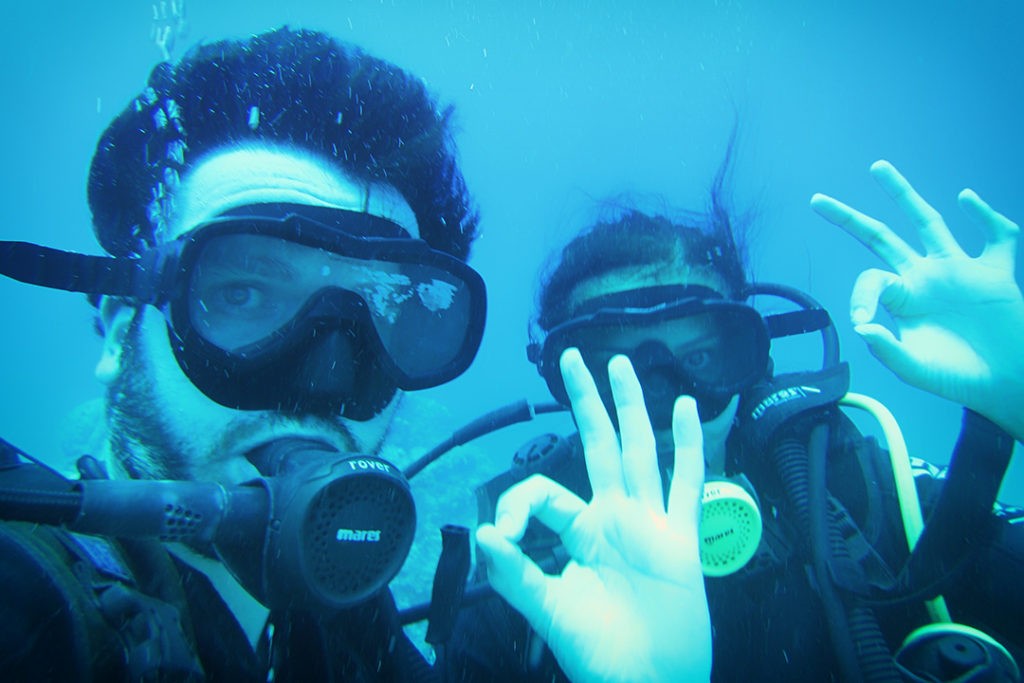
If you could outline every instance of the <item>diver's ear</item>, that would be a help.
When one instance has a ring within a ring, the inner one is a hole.
[[[95,376],[101,383],[108,385],[118,378],[122,369],[121,363],[124,343],[129,328],[138,309],[121,298],[109,296],[102,296],[99,302],[98,308],[104,339],[100,358],[95,369]]]

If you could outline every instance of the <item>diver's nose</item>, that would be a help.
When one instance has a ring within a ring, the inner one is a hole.
[[[306,397],[313,403],[327,402],[340,396],[348,396],[354,393],[357,364],[362,360],[357,349],[357,336],[352,324],[343,326],[317,327],[311,331],[311,337],[300,362],[296,368],[292,380],[292,387],[296,395]]]
[[[652,368],[656,368],[675,365],[675,358],[673,354],[663,342],[654,340],[646,340],[634,348],[628,355],[635,368],[641,367]]]
[[[282,410],[336,417],[340,415],[358,421],[370,420],[393,398],[398,388],[381,353],[381,345],[366,309],[366,302],[354,292],[334,288],[321,291],[305,314],[306,325],[304,338],[293,350],[293,363],[284,370],[289,376],[281,379],[287,384],[291,400],[282,403]]]

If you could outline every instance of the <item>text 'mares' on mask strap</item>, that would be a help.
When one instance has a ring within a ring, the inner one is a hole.
[[[642,386],[652,423],[655,428],[670,428],[674,402],[679,395],[686,394],[695,397],[702,422],[712,419],[723,411],[733,395],[752,385],[768,372],[769,334],[762,316],[749,305],[722,299],[721,295],[707,287],[674,285],[644,288],[613,293],[586,301],[575,313],[575,317],[551,329],[542,343],[533,343],[528,348],[528,355],[546,381],[553,396],[567,406],[568,400],[559,367],[559,358],[566,348],[577,347],[594,376],[600,393],[613,416],[611,390],[604,369],[615,354],[629,356]]]
[[[176,239],[132,259],[84,256],[17,242],[0,242],[0,272],[21,281],[66,290],[129,297],[164,311],[175,356],[188,379],[211,399],[228,407],[339,414],[366,421],[388,403],[398,388],[414,391],[452,380],[467,368],[480,345],[486,312],[485,289],[481,277],[463,261],[429,247],[389,220],[366,213],[306,205],[260,204],[232,209]]]

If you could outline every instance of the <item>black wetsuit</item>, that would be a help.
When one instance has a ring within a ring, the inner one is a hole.
[[[53,527],[9,522],[0,524],[0,678],[5,681],[198,681],[215,682],[312,681],[391,682],[438,681],[437,675],[402,632],[392,595],[386,590],[366,604],[322,618],[306,614],[272,614],[256,650],[207,577],[179,561],[156,541],[120,541],[74,534]]]
[[[117,542],[29,524],[0,522],[0,677],[4,680],[146,680],[266,681],[271,672],[275,681],[540,681],[565,680],[549,651],[534,646],[524,620],[497,597],[464,608],[435,668],[430,667],[401,630],[394,603],[388,591],[359,607],[323,618],[304,614],[273,614],[259,646],[255,650],[207,578],[174,558],[156,541]],[[758,495],[767,526],[760,551],[741,573],[706,581],[714,633],[714,681],[824,681],[840,679],[818,595],[808,578],[807,565],[780,483],[766,459],[743,452],[742,444],[730,441],[730,467],[746,472]],[[1020,582],[1024,569],[1024,511],[999,508],[978,535],[982,541],[942,587],[955,619],[990,633],[1022,661],[1024,594]],[[906,557],[886,454],[846,424],[829,449],[829,489],[862,531],[866,543],[850,542],[852,555],[863,555],[869,542],[888,566],[899,567]],[[567,440],[559,456],[541,463],[545,472],[589,499],[590,491],[578,440]],[[888,646],[895,648],[907,633],[927,620],[920,601],[876,609]],[[551,569],[567,561],[556,537],[534,524],[524,541],[532,555]],[[942,482],[942,472],[917,463],[917,483],[925,509],[931,505]],[[536,468],[526,467],[497,481],[501,489]],[[541,653],[536,667],[529,663],[531,650]],[[481,512],[487,518],[492,496]]]
[[[729,438],[729,470],[745,472],[758,494],[766,529],[758,552],[743,570],[730,576],[705,579],[713,632],[713,681],[841,681],[841,670],[832,645],[821,600],[813,585],[807,554],[780,479],[766,456],[746,450],[739,438]],[[1024,661],[1024,522],[1024,511],[997,506],[984,528],[976,529],[978,542],[941,587],[954,620],[985,631],[1006,646],[1019,664]],[[884,573],[883,565],[898,571],[908,555],[887,454],[871,439],[865,439],[844,419],[828,448],[828,491],[861,530],[847,541],[851,556],[863,559],[873,547],[872,559],[861,563],[872,574]],[[566,681],[548,649],[539,647],[525,620],[500,599],[491,599],[465,609],[447,651],[448,667],[460,681]],[[548,461],[507,473],[479,491],[482,518],[489,521],[498,490],[539,469],[588,500],[591,493],[577,436]],[[888,647],[893,652],[913,629],[929,622],[921,599],[902,604],[875,606],[874,612]],[[556,536],[533,521],[522,546],[539,563],[560,568],[567,559]],[[926,517],[942,487],[944,472],[914,460],[915,479]]]

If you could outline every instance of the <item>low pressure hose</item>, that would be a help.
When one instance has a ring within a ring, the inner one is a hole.
[[[879,424],[885,439],[898,500],[900,512],[909,552],[913,553],[924,528],[924,521],[911,466],[908,449],[899,425],[892,413],[880,402],[866,395],[849,392],[840,401],[841,405],[859,409],[869,413]],[[933,622],[952,622],[950,614],[943,597],[940,595],[926,601],[926,608]]]
[[[811,494],[811,476],[810,459],[807,444],[791,435],[780,440],[772,451],[772,459],[783,485],[786,497],[795,515],[801,537],[808,540],[803,554],[811,561],[814,577],[817,584],[830,635],[844,681],[854,683],[861,680],[860,669],[849,631],[845,612],[833,586],[826,562],[826,554],[815,550],[826,550],[828,546],[828,521],[815,524],[812,519],[814,504]],[[814,449],[816,433],[823,449],[827,444],[827,426],[819,424],[812,430],[811,445]],[[819,454],[824,468],[824,454],[819,449],[811,451]],[[816,544],[814,534],[816,529],[822,537]],[[824,480],[821,489],[822,508],[824,504]]]
[[[808,538],[809,530],[809,521],[807,516],[808,506],[808,482],[807,453],[806,446],[795,438],[789,437],[781,440],[772,451],[773,463],[780,478],[787,498],[795,513],[800,533],[803,539]]]
[[[816,423],[811,432],[808,451],[809,465],[811,540],[814,567],[828,615],[840,662],[849,680],[862,680],[869,683],[900,683],[901,679],[893,663],[892,654],[885,641],[873,610],[865,604],[858,604],[858,597],[851,595],[840,595],[833,582],[832,568],[849,558],[849,552],[829,505],[826,477],[830,429],[828,421]],[[845,670],[850,663],[851,656],[857,672]]]
[[[803,462],[807,472],[808,492],[808,503],[804,513],[808,520],[810,553],[813,571],[826,617],[826,621],[844,681],[854,683],[864,680],[852,634],[849,629],[848,617],[845,607],[833,583],[828,564],[830,546],[829,531],[830,523],[827,505],[826,473],[829,430],[827,422],[818,422],[812,427],[807,448],[803,451]]]
[[[898,683],[903,680],[895,667],[892,653],[886,643],[880,629],[876,615],[870,607],[863,605],[854,605],[848,609],[848,621],[850,634],[857,646],[857,652],[864,680],[868,682],[883,681]]]
[[[885,640],[873,609],[854,596],[847,596],[846,617],[852,642],[856,644],[856,652],[863,680],[869,682],[887,682],[898,683],[901,679],[895,666],[892,653]],[[833,567],[852,563],[848,547],[840,529],[840,512],[834,508],[829,510],[831,520],[828,529]]]

